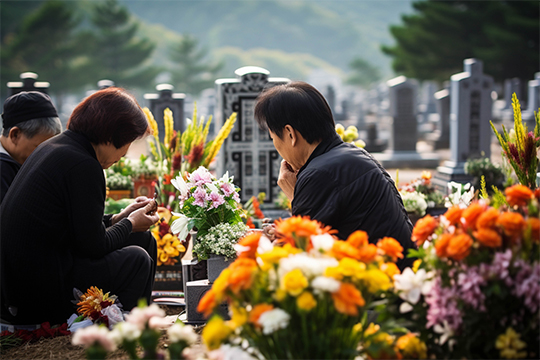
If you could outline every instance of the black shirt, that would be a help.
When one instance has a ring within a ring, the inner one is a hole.
[[[386,236],[395,238],[404,247],[404,258],[407,254],[407,249],[416,247],[411,238],[412,226],[399,194],[392,179],[382,167],[369,153],[351,144],[344,143],[337,134],[331,138],[322,141],[313,152],[306,163],[298,172],[292,204],[292,215],[307,215],[316,220],[337,230],[339,239],[345,239],[356,230],[363,230],[368,233],[370,242],[374,243]],[[397,263],[400,268],[411,265],[412,261],[408,259]]]

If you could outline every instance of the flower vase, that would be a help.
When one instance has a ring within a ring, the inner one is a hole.
[[[149,179],[142,177],[135,179],[133,183],[134,188],[133,189],[134,197],[143,196],[149,197],[153,197],[154,195],[154,183],[157,179]]]
[[[224,256],[211,254],[207,261],[207,265],[208,279],[210,284],[214,283],[214,282],[219,276],[223,270],[233,263],[235,259],[225,258]]]

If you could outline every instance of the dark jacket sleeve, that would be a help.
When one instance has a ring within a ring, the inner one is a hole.
[[[105,198],[105,182],[101,166],[94,160],[89,160],[81,163],[71,169],[67,175],[66,183],[68,208],[70,209],[68,222],[74,235],[73,243],[74,254],[83,257],[101,257],[123,246],[132,230],[132,223],[125,218],[107,229],[103,221]]]
[[[0,162],[0,205],[3,200],[17,173],[20,167],[21,166],[9,161],[5,161],[3,158]]]

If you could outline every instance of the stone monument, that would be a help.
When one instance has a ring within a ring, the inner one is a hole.
[[[165,133],[163,117],[164,117],[164,111],[167,107],[172,111],[174,123],[173,129],[183,133],[185,129],[184,110],[184,100],[186,95],[182,93],[173,93],[174,86],[169,84],[160,84],[156,86],[157,93],[150,93],[144,94],[144,99],[149,102],[149,108],[153,115],[158,125],[159,136],[161,141],[163,141]]]
[[[527,106],[525,110],[523,110],[523,106],[521,98],[518,95],[518,99],[522,105],[522,119],[527,126],[529,131],[533,131],[535,124],[534,112],[539,112],[540,102],[540,72],[535,74],[535,79],[528,82],[528,97]]]
[[[26,91],[38,91],[43,93],[48,94],[48,89],[50,86],[49,82],[37,82],[38,74],[31,72],[25,72],[20,74],[21,81],[11,82],[7,82],[8,92],[8,97],[21,92]]]
[[[465,173],[464,166],[468,159],[485,157],[490,158],[491,135],[492,131],[490,124],[493,101],[491,95],[493,87],[493,78],[483,73],[483,62],[473,58],[464,60],[464,72],[451,76],[450,111],[450,160],[437,168],[437,172],[434,177],[434,184],[441,190],[446,191],[447,182],[452,181],[465,183],[470,182],[471,177]]]

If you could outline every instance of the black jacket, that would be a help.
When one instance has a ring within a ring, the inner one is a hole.
[[[366,151],[351,144],[344,143],[337,134],[330,139],[324,140],[317,147],[297,175],[292,204],[292,215],[307,215],[337,230],[339,239],[345,239],[356,230],[367,231],[371,244],[386,236],[393,237],[403,245],[405,258],[409,248],[417,248],[411,239],[412,226],[399,194],[392,179],[377,161]],[[412,261],[408,259],[397,263],[400,268],[411,265]]]
[[[9,155],[4,153],[0,153],[0,204],[1,204],[5,196],[15,177],[21,166],[18,162],[17,162]]]

